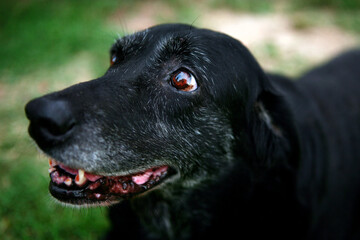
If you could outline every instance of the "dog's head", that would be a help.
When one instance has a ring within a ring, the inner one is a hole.
[[[160,189],[173,184],[192,185],[207,179],[219,177],[238,161],[248,164],[263,164],[279,152],[272,142],[286,138],[287,133],[281,116],[271,113],[276,108],[282,109],[281,98],[275,94],[266,76],[247,49],[239,42],[223,34],[186,25],[161,25],[118,39],[111,49],[111,64],[105,75],[97,79],[72,86],[64,90],[46,95],[29,102],[26,107],[26,113],[30,121],[29,132],[42,151],[51,158],[50,168],[51,176],[50,191],[58,200],[74,204],[98,204],[111,203],[139,194],[156,187]]]

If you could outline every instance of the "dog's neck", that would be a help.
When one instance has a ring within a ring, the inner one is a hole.
[[[295,212],[277,211],[282,208],[293,209],[293,206],[298,204],[294,198],[294,193],[288,191],[292,183],[285,180],[292,178],[289,172],[279,169],[272,171],[267,175],[255,176],[259,173],[250,172],[243,162],[239,160],[239,164],[235,164],[227,173],[215,180],[211,180],[206,184],[201,184],[197,187],[187,188],[176,186],[162,190],[156,190],[136,199],[133,199],[131,203],[134,211],[140,218],[146,231],[153,233],[155,238],[158,237],[168,239],[184,239],[190,236],[203,235],[208,233],[211,237],[211,230],[208,226],[219,226],[223,223],[221,219],[234,219],[234,224],[238,221],[243,226],[241,230],[250,232],[254,230],[248,227],[262,225],[272,226],[271,219],[275,219],[284,222],[287,216],[293,214],[300,214]],[[275,179],[273,176],[280,174],[283,174],[283,179]],[[231,232],[235,225],[223,226]],[[209,215],[214,209],[218,209],[216,213]],[[229,186],[237,186],[237,189],[230,188]],[[236,215],[236,213],[241,213],[241,215]],[[259,220],[258,216],[263,219]],[[196,199],[192,198],[196,195]]]
[[[190,203],[193,189],[175,189],[177,190],[154,191],[146,195],[132,200],[131,203],[133,210],[140,219],[143,229],[155,239],[187,239],[197,231],[196,227],[205,226],[210,224],[203,221],[210,221],[210,219],[206,202],[199,203],[202,207],[197,207]]]

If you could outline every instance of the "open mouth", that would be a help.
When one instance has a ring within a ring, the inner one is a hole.
[[[66,166],[51,159],[49,159],[49,171],[51,180],[49,187],[50,192],[54,197],[63,202],[78,205],[86,204],[105,205],[116,203],[122,199],[131,197],[145,192],[153,188],[161,183],[169,177],[175,174],[175,170],[166,165],[153,167],[141,172],[129,175],[119,176],[104,176],[92,174],[80,169],[73,169]]]

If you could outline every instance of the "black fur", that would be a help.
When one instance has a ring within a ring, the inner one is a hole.
[[[186,25],[171,24],[158,26],[117,40],[110,52],[117,59],[104,76],[34,100],[27,105],[26,112],[31,121],[29,132],[44,152],[63,164],[99,174],[112,175],[139,171],[157,165],[170,165],[178,174],[149,193],[122,202],[109,208],[112,228],[107,237],[111,239],[195,239],[218,238],[260,239],[272,237],[279,239],[360,239],[360,50],[355,50],[344,54],[293,82],[279,75],[265,74],[250,52],[239,42],[223,34]],[[194,75],[199,88],[192,92],[183,92],[176,89],[169,82],[170,76],[179,69],[186,69]]]

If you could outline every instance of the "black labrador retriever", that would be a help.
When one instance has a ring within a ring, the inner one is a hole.
[[[260,239],[271,237],[278,239],[360,239],[360,50],[349,52],[310,72],[295,82],[278,75],[265,74],[250,52],[238,41],[221,33],[179,24],[167,24],[157,26],[119,39],[111,49],[111,65],[104,76],[30,101],[26,107],[26,115],[30,120],[29,133],[44,153],[50,157],[50,192],[59,201],[67,204],[84,206],[95,205],[110,206],[111,230],[107,235],[108,239],[201,239],[216,238]]]

